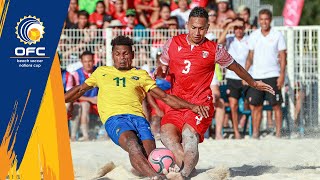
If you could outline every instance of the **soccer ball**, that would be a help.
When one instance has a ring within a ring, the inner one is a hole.
[[[155,148],[150,154],[148,158],[148,160],[151,165],[156,172],[156,173],[161,174],[162,174],[163,169],[169,169],[169,167],[174,167],[175,162],[175,158],[172,152],[169,150],[165,148]]]

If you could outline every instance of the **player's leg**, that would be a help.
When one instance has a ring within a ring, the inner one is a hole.
[[[238,99],[231,97],[228,98],[229,102],[231,111],[231,118],[233,123],[233,127],[234,131],[235,139],[241,139],[241,136],[239,132],[238,125],[239,127],[238,118],[239,118],[238,115]]]
[[[71,130],[71,135],[70,137],[71,141],[76,141],[77,132],[79,128],[79,126],[81,115],[81,105],[78,103],[74,103],[74,105],[72,113]]]
[[[282,120],[282,112],[281,105],[283,101],[281,90],[277,88],[277,78],[269,78],[262,81],[267,84],[268,84],[274,89],[275,93],[275,95],[269,94],[271,93],[266,93],[266,98],[269,102],[273,109],[275,115],[276,129],[276,136],[279,137],[281,136]]]
[[[225,113],[225,109],[224,102],[222,98],[220,98],[221,96],[220,89],[218,85],[216,84],[211,84],[210,89],[211,87],[213,98],[213,102],[215,109],[215,118],[216,124],[215,135],[216,139],[223,139],[222,133],[222,129]]]
[[[161,140],[165,147],[172,151],[174,155],[176,160],[176,164],[180,167],[181,167],[184,155],[183,150],[181,143],[181,134],[182,128],[184,124],[183,114],[181,111],[175,110],[168,108],[168,110],[161,120],[160,134]]]
[[[250,106],[252,113],[252,117],[253,133],[253,138],[259,138],[260,128],[262,116],[262,112],[263,106],[261,105],[250,105]]]
[[[208,118],[204,118],[195,113],[190,110],[187,111],[184,115],[185,118],[186,116],[186,122],[184,125],[182,132],[182,141],[184,153],[184,167],[180,169],[182,176],[187,177],[188,177],[195,167],[198,162],[199,157],[198,146],[199,143],[203,142],[204,138],[204,135],[211,123],[213,114],[213,109],[214,111],[213,104],[209,101],[207,105],[210,107],[209,113],[209,117]]]
[[[239,127],[239,123],[238,121],[239,117],[238,110],[239,106],[238,105],[238,101],[241,96],[242,91],[243,87],[241,80],[229,79],[227,79],[227,84],[228,88],[227,93],[231,111],[231,118],[233,123],[233,127],[234,133],[236,139],[241,139],[241,134],[240,136],[238,125]]]
[[[136,171],[143,176],[152,177],[158,176],[149,163],[146,157],[145,152],[143,148],[140,143],[141,142],[138,137],[138,133],[134,123],[129,115],[125,114],[123,115],[118,115],[110,117],[105,124],[106,131],[113,142],[118,145],[123,149],[128,152],[131,164]]]
[[[80,139],[84,141],[89,140],[89,133],[88,135],[89,127],[89,117],[90,107],[90,103],[85,101],[84,101],[80,103],[81,107],[81,112],[80,125],[81,123],[80,127],[83,135],[84,136]]]
[[[223,124],[225,117],[225,109],[224,100],[221,98],[220,98],[216,101],[215,108],[215,113],[216,127],[215,131],[216,131],[215,133],[216,139],[223,139],[222,132]]]
[[[198,146],[199,140],[199,136],[196,130],[194,130],[194,128],[187,124],[185,124],[182,133],[182,141],[184,153],[184,166],[180,169],[182,176],[187,177],[189,176],[192,171],[195,167],[198,162],[199,158]]]
[[[160,139],[160,125],[161,117],[158,116],[154,114],[154,115],[151,116],[151,129],[152,133],[157,141],[158,140]]]
[[[250,87],[247,93],[247,96],[250,106],[252,118],[253,132],[253,138],[259,138],[260,124],[261,124],[262,114],[263,104],[264,96],[264,92],[260,91]]]
[[[125,131],[120,135],[119,142],[120,147],[124,149],[124,150],[128,152],[131,164],[135,169],[136,170],[141,174],[148,177],[153,177],[158,175],[156,173],[153,169],[149,163],[143,152],[143,150],[140,144],[139,145],[139,140],[135,132],[131,131]]]
[[[182,149],[181,140],[181,135],[180,131],[175,125],[171,124],[168,123],[161,126],[160,135],[161,133],[161,140],[165,147],[172,151],[175,157],[176,163],[180,168],[181,168],[184,156],[183,147]]]

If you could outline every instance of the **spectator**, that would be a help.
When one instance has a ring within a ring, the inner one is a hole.
[[[168,23],[170,16],[170,6],[167,4],[162,4],[160,10],[160,19],[155,22],[156,23],[152,24],[151,28],[156,29],[164,28],[168,28],[169,21]]]
[[[117,0],[115,3],[115,10],[111,15],[114,20],[119,20],[122,24],[126,24],[125,20],[126,14],[126,12],[123,5],[123,0]]]
[[[71,73],[70,73],[64,69],[61,69],[62,81],[63,81],[64,93],[71,89],[71,88],[75,86],[75,82],[74,78]],[[73,106],[72,102],[68,102],[70,103],[65,103],[66,108],[68,117],[68,119],[70,119],[72,115]]]
[[[104,0],[104,2],[106,6],[106,13],[109,14],[114,14],[115,10],[116,2],[119,0]],[[126,10],[130,8],[133,8],[133,6],[131,7],[129,6],[128,1],[128,0],[123,0],[122,3],[123,1],[123,9]],[[129,2],[133,3],[132,0],[129,0],[130,1]]]
[[[171,16],[168,21],[168,30],[169,28],[168,36],[171,37],[169,36],[174,36],[178,35],[178,28],[179,30],[178,23],[178,18],[175,16]]]
[[[89,14],[84,10],[82,10],[78,12],[78,23],[71,29],[76,29],[75,31],[71,31],[71,33],[67,35],[69,35],[72,37],[78,37],[76,38],[72,38],[70,39],[72,40],[67,43],[74,44],[76,45],[74,46],[67,46],[70,47],[64,54],[63,56],[70,58],[72,56],[77,57],[79,56],[78,52],[81,52],[85,50],[91,45],[88,44],[92,43],[92,39],[93,40],[88,30],[89,28],[89,21],[88,23]]]
[[[88,12],[87,12],[84,10],[80,10],[78,13],[78,22],[74,28],[77,29],[85,29],[89,28],[89,23],[88,18],[89,20],[89,16]]]
[[[160,122],[162,117],[165,113],[168,106],[160,100],[152,97],[150,93],[147,94],[147,99],[151,109],[151,118],[150,120],[151,130],[155,138],[155,139],[159,140],[160,138]],[[164,79],[161,77],[153,77],[156,79],[157,85],[158,87],[164,91],[169,94],[170,92],[172,76],[169,72]],[[157,66],[161,64],[159,59],[160,59],[161,52],[159,51],[156,58],[156,62]]]
[[[160,8],[159,7],[159,1],[157,0],[134,0],[135,8],[138,14],[139,19],[140,21],[144,26],[148,28],[149,27],[158,20]]]
[[[192,0],[191,4],[190,5],[190,9],[193,9],[195,7],[200,7],[205,8],[207,6],[208,2],[208,0]]]
[[[104,21],[106,21],[110,22],[112,19],[113,18],[109,15],[105,13],[105,5],[103,1],[98,1],[96,5],[96,7],[95,12],[92,13],[89,18],[89,22],[92,24],[95,24],[99,30],[100,29],[103,28]]]
[[[127,22],[126,27],[126,31],[130,30],[130,32],[133,30],[137,23],[136,14],[136,13],[135,9],[128,9],[126,12],[126,18]]]
[[[245,28],[244,25],[245,21],[241,18],[236,18],[232,23],[228,24],[227,28],[223,32],[219,38],[218,43],[225,44],[228,50],[228,53],[243,67],[245,67],[246,59],[248,55],[249,51],[248,42],[248,38],[244,32]],[[231,110],[231,117],[233,124],[234,134],[236,139],[241,139],[241,136],[239,132],[238,125],[239,127],[238,120],[238,100],[242,97],[242,93],[246,91],[248,87],[243,85],[240,77],[233,72],[234,71],[227,70],[226,74],[227,84],[227,94],[229,103]],[[230,30],[234,31],[235,36],[230,37],[226,38],[227,34]]]
[[[250,17],[251,13],[249,8],[244,5],[240,6],[238,8],[239,17],[243,19],[245,22],[245,30],[251,29],[255,29],[258,28],[254,25],[250,23]]]
[[[217,24],[218,24],[220,28],[224,28],[224,27],[228,22],[225,20],[230,19],[232,19],[231,20],[237,17],[237,16],[233,10],[229,9],[229,0],[218,0],[217,1],[216,0],[218,9],[217,18]],[[229,22],[231,22],[230,20]]]
[[[212,93],[213,98],[213,102],[215,109],[215,120],[216,124],[215,133],[215,138],[216,140],[220,140],[223,139],[222,130],[225,113],[225,105],[224,101],[221,97],[221,95],[219,85],[219,81],[217,77],[217,76],[216,72],[215,74],[210,85],[210,86]],[[220,67],[216,65],[216,68],[220,68]]]
[[[78,19],[78,1],[76,0],[71,0],[70,3],[68,11],[68,13],[67,17],[65,21],[65,28],[67,29],[72,28],[77,25]]]
[[[212,9],[211,8],[208,12],[209,17],[208,21],[209,23],[209,27],[207,35],[206,33],[206,38],[210,40],[211,41],[215,40],[217,39],[216,32],[217,34],[216,30],[220,28],[219,27],[217,24],[217,15],[216,10]]]
[[[282,115],[281,104],[283,100],[282,98],[281,89],[283,85],[285,76],[286,58],[285,49],[286,51],[286,46],[284,38],[282,34],[278,31],[274,29],[270,26],[272,18],[272,14],[270,10],[264,9],[259,12],[259,16],[258,20],[261,27],[250,35],[249,42],[249,54],[246,63],[246,69],[248,70],[252,64],[253,69],[252,74],[254,79],[259,80],[268,84],[274,88],[275,95],[256,90],[249,88],[248,92],[248,96],[250,107],[252,111],[253,127],[253,138],[259,138],[259,133],[262,115],[263,103],[264,99],[268,100],[270,105],[271,105],[275,114],[276,128],[276,138],[281,136],[282,119]]]
[[[90,14],[91,14],[95,11],[97,2],[101,0],[78,0],[79,4],[79,8],[80,10],[84,10]]]
[[[75,105],[79,106],[75,109],[78,109],[76,114],[75,121],[72,128],[71,137],[72,140],[75,140],[76,136],[76,132],[78,128],[79,118],[80,120],[80,128],[82,132],[83,137],[78,140],[82,141],[86,141],[89,140],[88,128],[89,126],[89,114],[91,106],[94,105],[96,106],[97,102],[97,98],[98,88],[95,88],[86,92],[84,95],[79,98],[79,103],[78,101]],[[83,84],[85,80],[88,79],[96,68],[94,65],[94,54],[89,51],[86,51],[82,53],[80,57],[83,67],[74,72],[74,76],[76,84],[77,85]]]
[[[178,18],[179,28],[184,29],[185,29],[186,22],[188,21],[188,18],[191,11],[188,7],[189,3],[189,1],[187,0],[177,0],[173,3],[177,3],[179,8],[176,9],[171,12],[171,16],[176,16]]]

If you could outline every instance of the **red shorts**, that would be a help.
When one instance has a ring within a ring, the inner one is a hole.
[[[158,99],[155,99],[157,106],[158,104],[159,109],[163,111],[165,113],[167,112],[170,107],[162,101]],[[153,108],[151,108],[151,116],[156,116],[156,110]]]
[[[171,109],[167,112],[165,114],[161,121],[161,126],[167,124],[172,124],[178,128],[181,134],[183,128],[185,124],[187,124],[194,128],[194,130],[199,134],[199,138],[200,144],[204,139],[204,135],[208,128],[211,124],[214,112],[213,104],[211,103],[207,105],[210,107],[209,113],[209,117],[207,118],[203,118],[201,117],[197,114],[188,109],[177,110],[170,108]]]

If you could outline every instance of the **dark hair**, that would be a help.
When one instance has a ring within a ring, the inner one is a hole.
[[[113,50],[115,46],[120,45],[122,45],[129,46],[132,51],[132,47],[134,43],[133,43],[132,39],[126,36],[121,36],[123,35],[119,36],[115,38],[111,41],[112,49]]]
[[[162,11],[162,9],[166,7],[171,11],[170,6],[170,5],[166,3],[162,3],[160,6],[160,11]]]
[[[89,18],[89,16],[88,12],[84,10],[80,10],[79,12],[78,10],[78,16],[79,18],[82,14],[82,16],[87,16],[85,17]]]
[[[178,17],[176,16],[169,16],[171,17],[167,20],[175,20],[178,24]]]
[[[85,51],[80,55],[80,59],[82,59],[83,56],[88,55],[94,56],[94,54],[90,51]]]
[[[247,11],[250,17],[251,14],[251,12],[250,8],[246,7],[242,10],[245,11]]]
[[[242,21],[244,24],[245,22],[243,18],[238,17],[234,19],[233,20],[233,21],[237,21],[235,20]]]
[[[98,4],[101,3],[103,6],[105,10],[106,8],[104,1],[100,0],[98,2],[97,0],[96,6],[96,8]],[[96,13],[96,10],[95,11]]]
[[[189,18],[190,19],[192,17],[199,17],[206,18],[207,22],[208,20],[208,13],[204,8],[200,7],[195,7],[195,9],[194,7],[190,13]]]
[[[259,11],[259,16],[263,14],[265,14],[269,16],[269,18],[272,18],[272,12],[268,9],[263,9]]]

